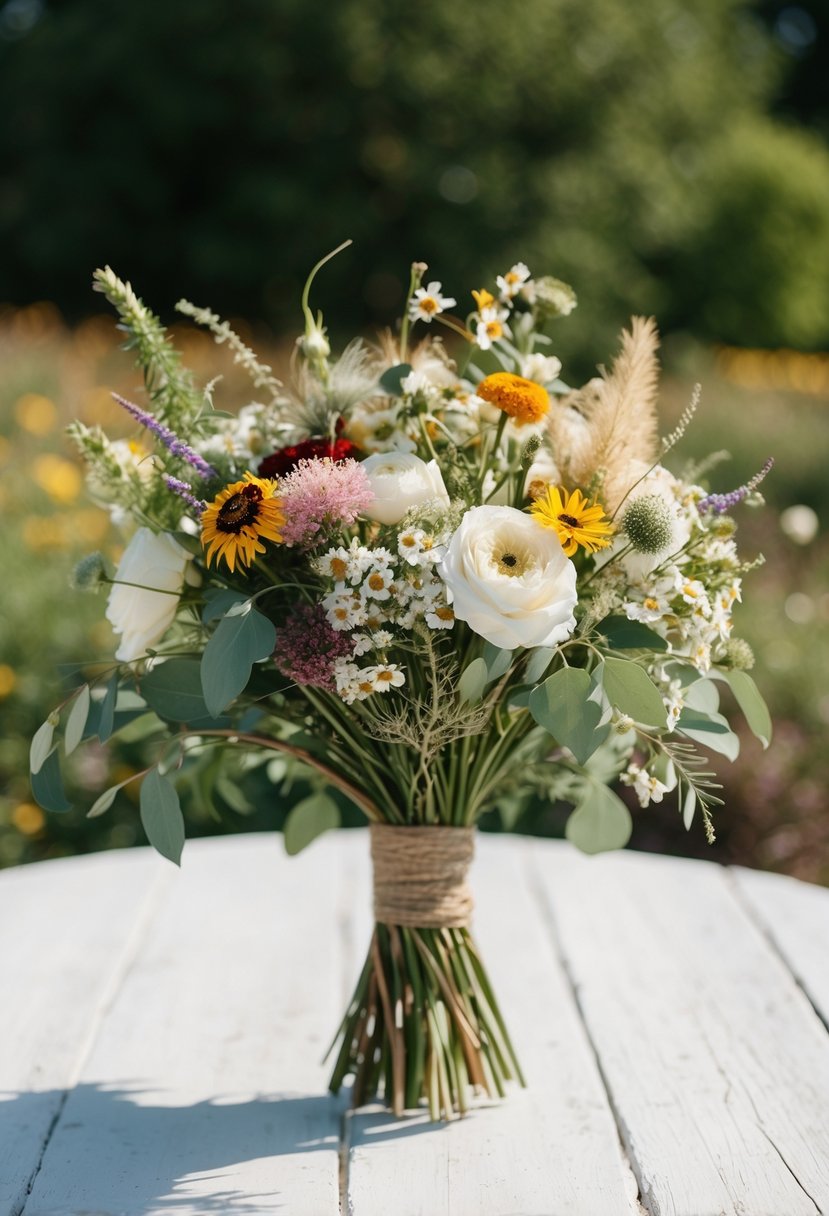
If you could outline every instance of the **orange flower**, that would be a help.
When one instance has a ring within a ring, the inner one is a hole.
[[[495,405],[520,424],[535,423],[544,417],[549,410],[550,400],[546,389],[536,382],[508,372],[498,372],[485,377],[476,388],[476,394],[481,398]]]

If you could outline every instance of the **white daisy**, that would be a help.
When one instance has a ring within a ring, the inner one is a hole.
[[[442,284],[437,281],[432,281],[424,288],[417,288],[409,304],[409,314],[412,321],[421,320],[429,323],[435,316],[456,305],[456,299],[442,296]]]

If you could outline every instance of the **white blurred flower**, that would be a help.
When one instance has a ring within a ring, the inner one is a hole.
[[[813,509],[807,505],[797,504],[787,508],[780,514],[780,526],[787,537],[795,543],[802,545],[807,545],[816,537],[819,527],[819,518]]]
[[[451,540],[438,570],[448,589],[448,597],[457,618],[466,621],[475,632],[500,648],[551,646],[565,640],[575,629],[576,575],[574,564],[565,556],[555,532],[540,527],[529,515],[510,507],[482,506],[467,511]]]
[[[362,464],[375,497],[364,513],[370,518],[382,524],[394,524],[399,522],[410,507],[421,506],[434,502],[448,507],[450,500],[437,462],[432,460],[428,464],[415,455],[401,452],[391,452],[368,457]]]
[[[134,534],[124,552],[115,575],[115,582],[110,591],[106,615],[116,633],[122,636],[115,656],[119,661],[130,662],[143,656],[149,647],[159,642],[174,620],[190,556],[168,533],[157,534],[142,526]]]
[[[508,314],[506,310],[495,306],[481,308],[475,328],[475,342],[479,349],[483,351],[490,349],[493,343],[501,338],[510,336],[510,330],[506,322]]]

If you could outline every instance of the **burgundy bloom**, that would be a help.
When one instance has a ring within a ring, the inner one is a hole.
[[[328,458],[335,463],[340,463],[351,456],[354,451],[354,445],[346,438],[337,437],[333,442],[328,438],[311,438],[294,445],[287,446],[266,457],[259,465],[258,476],[266,478],[277,478],[285,476],[293,470],[300,461],[318,458]]]

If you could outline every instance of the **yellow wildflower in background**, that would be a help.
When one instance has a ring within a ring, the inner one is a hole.
[[[58,414],[57,408],[51,399],[40,394],[32,393],[26,393],[17,400],[14,407],[15,411],[15,416],[19,426],[32,434],[40,436],[47,435],[57,426]]]
[[[276,482],[269,479],[261,479],[248,472],[243,479],[225,487],[201,515],[202,528],[201,541],[203,546],[209,546],[206,559],[208,566],[215,555],[218,560],[224,559],[232,572],[238,559],[242,565],[249,566],[257,555],[267,551],[262,539],[278,542],[282,540],[280,528],[284,521],[280,500],[274,497]]]
[[[571,558],[580,545],[590,554],[610,545],[614,529],[605,515],[604,508],[594,501],[592,505],[578,488],[568,495],[565,489],[550,485],[532,504],[529,510],[533,517],[543,526],[556,531],[566,555]]]
[[[476,388],[477,396],[495,405],[519,424],[533,423],[541,420],[549,410],[550,400],[547,390],[536,382],[508,372],[496,372],[484,378]]]

